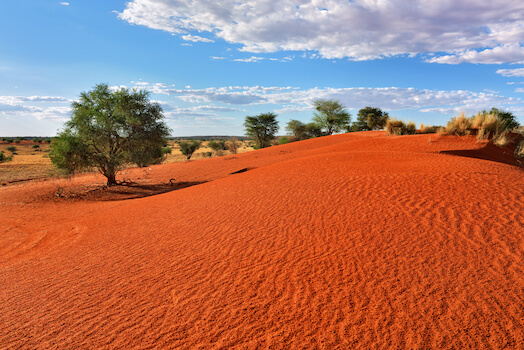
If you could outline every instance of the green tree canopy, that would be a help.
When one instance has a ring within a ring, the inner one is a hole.
[[[254,116],[247,116],[245,119],[244,125],[247,135],[255,140],[256,147],[261,148],[267,147],[271,145],[271,141],[275,138],[275,135],[279,128],[278,123],[276,119],[277,115],[274,113],[264,113]]]
[[[306,132],[306,124],[298,120],[291,119],[287,124],[286,129],[289,135],[293,135],[296,140],[303,140],[308,138],[308,136]]]
[[[54,165],[71,173],[84,168],[97,168],[107,179],[108,186],[116,184],[116,175],[119,170],[132,163],[142,166],[160,162],[163,158],[162,148],[169,133],[169,129],[164,122],[164,118],[161,107],[156,103],[150,102],[149,97],[150,93],[146,91],[131,90],[124,88],[112,91],[107,84],[100,84],[95,86],[93,90],[81,93],[79,100],[72,103],[72,117],[65,125],[64,130],[52,141],[50,157]]]
[[[384,128],[389,117],[388,113],[384,112],[379,108],[371,107],[366,107],[359,110],[357,120],[354,124],[352,128],[353,132],[354,131],[379,130]]]
[[[351,115],[346,110],[344,106],[337,100],[329,100],[319,99],[314,101],[314,106],[317,112],[315,112],[313,120],[328,135],[347,129],[351,121]]]
[[[191,142],[189,142],[183,141],[179,143],[181,153],[186,156],[187,160],[189,160],[192,156],[195,151],[201,147],[202,143],[201,141],[197,140],[191,140]]]

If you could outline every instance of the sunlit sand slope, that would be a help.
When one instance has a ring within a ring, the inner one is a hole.
[[[151,167],[148,180],[164,183],[173,178],[201,184],[149,197],[116,201],[70,200],[45,200],[44,194],[58,184],[46,182],[9,187],[0,191],[0,348],[34,349],[193,349],[372,349],[376,348],[437,349],[481,349],[520,348],[524,342],[524,175],[506,152],[475,143],[473,139],[430,135],[388,137],[379,131],[325,137],[222,158]],[[144,176],[144,168],[127,171],[129,178]],[[86,175],[77,181],[103,181]]]

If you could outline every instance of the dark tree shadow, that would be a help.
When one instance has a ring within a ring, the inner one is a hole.
[[[147,184],[125,183],[109,187],[107,186],[99,186],[87,188],[85,187],[76,187],[65,189],[58,197],[71,200],[100,201],[120,201],[148,197],[178,190],[208,182],[204,181],[202,182],[175,182],[164,184]]]
[[[514,156],[514,150],[515,146],[512,144],[500,148],[489,142],[486,146],[480,149],[472,150],[458,150],[442,151],[439,153],[470,158],[480,159],[505,164],[511,165],[518,166],[519,164],[517,160]]]

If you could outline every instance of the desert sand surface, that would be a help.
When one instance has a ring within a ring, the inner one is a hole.
[[[95,174],[0,187],[0,349],[504,349],[523,349],[524,345],[524,173],[507,150],[475,142],[473,137],[425,135],[387,136],[382,132],[362,132],[318,138],[231,156],[127,170],[118,177],[133,185],[103,189],[104,178]]]

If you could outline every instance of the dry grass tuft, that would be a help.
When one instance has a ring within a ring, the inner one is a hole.
[[[496,115],[492,113],[479,113],[471,119],[471,127],[475,129],[482,129],[490,135],[495,135],[502,132],[506,128],[503,120],[502,120]]]
[[[400,120],[395,119],[397,118],[387,119],[385,129],[387,134],[392,135],[405,135],[414,134],[416,131],[416,127],[414,123],[409,121],[407,125],[406,124],[406,123]]]
[[[437,126],[426,126],[422,123],[421,122],[420,128],[418,132],[421,134],[438,133],[439,127]]]
[[[508,137],[508,131],[506,130],[502,132],[497,134],[493,137],[493,144],[494,144],[499,147],[503,147],[507,145],[510,141]]]
[[[524,159],[524,138],[522,138],[520,142],[516,147],[515,152],[515,157],[519,160]]]
[[[478,142],[485,142],[489,140],[490,132],[485,129],[482,127],[478,130],[477,135],[477,137],[476,138]]]
[[[461,136],[468,135],[471,133],[472,123],[470,119],[465,116],[464,112],[461,112],[458,117],[453,117],[447,124],[446,129],[446,133]]]

